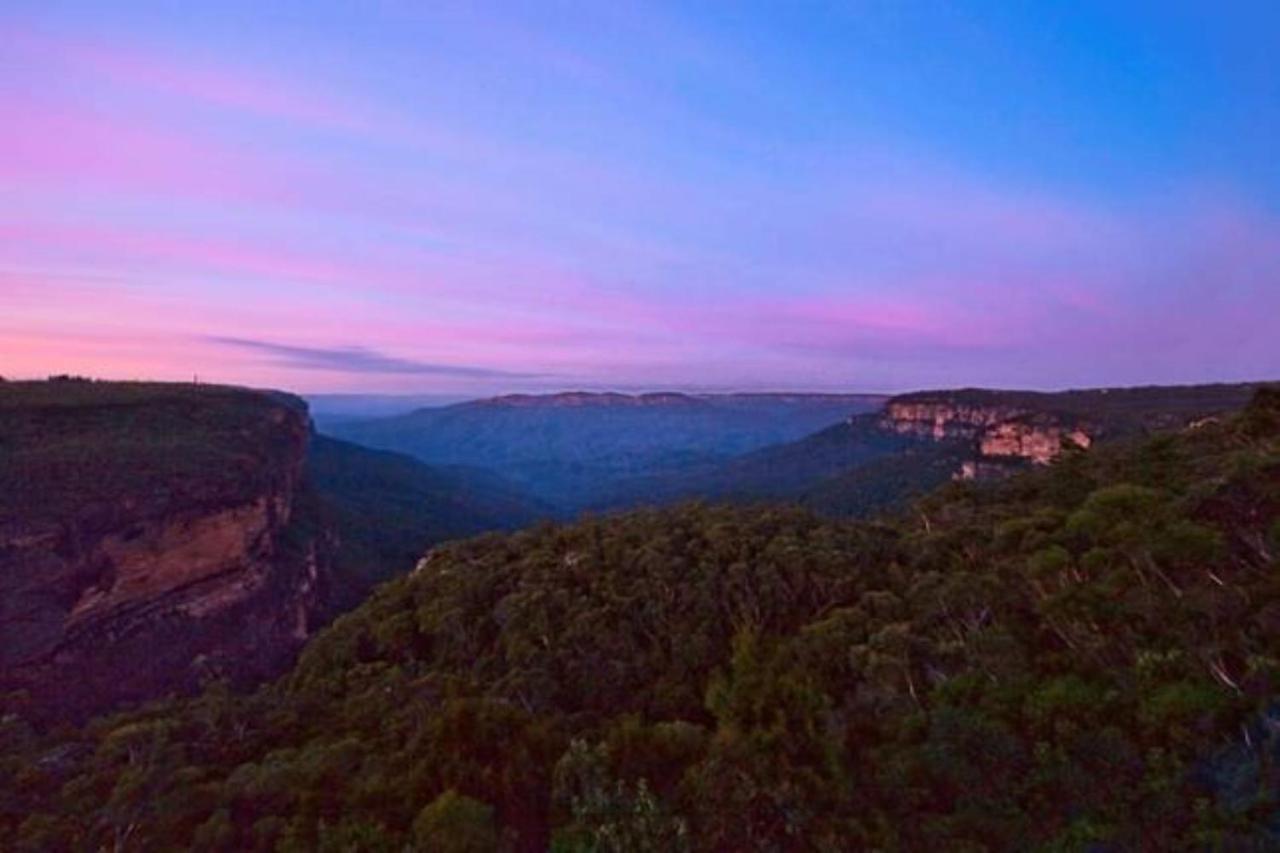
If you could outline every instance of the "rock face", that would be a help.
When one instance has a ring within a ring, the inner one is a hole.
[[[1025,409],[1008,406],[990,406],[956,403],[945,401],[895,401],[888,402],[881,423],[883,427],[898,433],[941,440],[951,438],[973,438],[986,428],[1025,414]]]
[[[964,404],[943,400],[931,401],[890,401],[881,420],[881,427],[897,433],[941,440],[961,439],[974,442],[975,458],[972,463],[966,463],[957,474],[958,479],[984,478],[1001,469],[995,460],[1027,461],[1036,464],[1048,464],[1070,444],[1086,448],[1093,442],[1092,429],[1067,415],[1048,412],[1034,412],[1020,406]]]
[[[1014,457],[1028,460],[1037,464],[1047,464],[1062,452],[1068,444],[1088,449],[1093,439],[1086,430],[1078,426],[1069,427],[1056,422],[1052,418],[1034,420],[1023,418],[998,423],[984,430],[979,437],[979,453],[986,457]]]
[[[49,717],[82,717],[118,704],[191,689],[210,676],[246,681],[271,675],[286,666],[321,610],[325,570],[323,534],[309,520],[302,480],[310,424],[302,403],[286,396],[217,387],[104,383],[8,383],[0,388],[0,607],[0,689]]]
[[[1261,385],[1253,383],[1215,385],[1081,389],[1059,392],[1011,391],[974,388],[915,392],[890,399],[880,418],[880,428],[901,434],[970,444],[972,457],[955,472],[956,479],[981,479],[1003,475],[1025,464],[1047,464],[1071,445],[1087,448],[1100,439],[1138,435],[1163,430],[1192,428],[1244,407]]]

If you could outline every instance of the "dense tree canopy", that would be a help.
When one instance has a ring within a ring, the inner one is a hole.
[[[1263,391],[1241,418],[1134,444],[1070,453],[1051,466],[993,486],[949,485],[898,518],[869,522],[827,522],[798,509],[689,506],[585,521],[444,545],[311,642],[291,675],[248,696],[211,683],[202,695],[100,719],[79,730],[37,731],[23,722],[20,697],[10,697],[0,730],[0,832],[20,849],[399,850],[559,849],[566,850],[1025,849],[1263,847],[1280,845],[1280,704],[1280,393]]]

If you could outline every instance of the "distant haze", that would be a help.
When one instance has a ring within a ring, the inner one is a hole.
[[[432,465],[459,465],[491,468],[545,504],[568,514],[608,500],[627,480],[716,463],[770,445],[793,441],[862,413],[879,410],[886,398],[866,395],[690,395],[667,392],[635,395],[576,392],[547,395],[511,395],[363,421],[319,420],[320,429],[369,446],[406,453]]]
[[[890,391],[968,385],[1045,388],[1259,379],[1280,375],[1280,178],[1275,147],[1280,135],[1280,3],[1069,3],[466,3],[226,2],[182,5],[9,0],[0,16],[0,376],[86,374],[108,378],[192,379],[324,393],[439,395],[444,399],[567,389]]]
[[[313,419],[321,426],[353,420],[369,418],[388,417],[407,413],[418,409],[443,406],[465,401],[466,397],[447,395],[375,395],[350,394],[315,394],[305,396]]]

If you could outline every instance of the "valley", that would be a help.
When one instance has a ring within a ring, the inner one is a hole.
[[[633,478],[683,472],[692,467],[712,465],[767,446],[797,440],[854,414],[877,410],[886,398],[875,395],[765,394],[691,395],[676,392],[634,395],[570,392],[547,395],[513,395],[425,409],[394,417],[342,423],[331,428],[335,436],[366,445],[401,452],[435,465],[468,465],[495,470],[567,518],[585,509],[610,505],[612,492]]]
[[[1280,2],[435,2],[0,2],[0,822],[0,853],[1246,853],[1280,850],[1280,32]]]
[[[1046,464],[1067,448],[1174,428],[1242,408],[1258,385],[1254,384],[1080,390],[1052,393],[972,389],[918,392],[895,396],[774,394],[737,395],[597,394],[516,395],[418,411],[391,418],[347,421],[331,429],[337,436],[411,455],[429,464],[461,464],[493,469],[542,502],[556,518],[690,500],[796,502],[828,515],[863,514],[901,505],[954,477],[999,477],[1030,464]]]
[[[305,402],[287,394],[210,386],[64,381],[0,384],[0,494],[7,496],[0,524],[0,690],[22,690],[30,715],[77,719],[222,679],[244,688],[282,673],[316,630],[362,602],[377,585],[406,573],[428,549],[443,542],[550,521],[691,502],[797,505],[829,518],[866,517],[902,508],[938,487],[957,480],[995,481],[1094,446],[1213,422],[1244,406],[1256,386],[1238,385],[1099,390],[1045,394],[969,390],[915,393],[886,399],[867,395],[516,395],[348,424],[336,431],[409,451],[375,449],[314,432]]]
[[[123,845],[140,849],[455,849],[664,849],[784,849],[800,838],[820,848],[925,849],[1107,846],[1172,848],[1191,836],[1236,850],[1276,843],[1268,769],[1280,755],[1274,722],[1280,533],[1280,390],[1234,386],[1097,392],[1109,402],[1080,408],[1005,397],[970,405],[971,391],[915,396],[764,453],[784,473],[790,452],[817,461],[875,440],[877,454],[812,491],[867,515],[877,503],[859,471],[892,494],[906,471],[942,484],[907,510],[854,521],[778,504],[682,503],[421,546],[415,566],[385,567],[412,552],[411,535],[445,539],[541,512],[511,487],[473,470],[444,469],[308,434],[304,411],[289,397],[233,389],[103,386],[3,389],[5,483],[37,475],[49,486],[5,507],[4,579],[25,578],[19,610],[5,610],[6,650],[24,649],[0,716],[0,829],[22,851]],[[82,726],[46,726],[37,676],[124,680],[144,644],[168,690],[187,677],[176,658],[259,660],[272,647],[289,660],[256,690],[212,670],[192,695],[125,707]],[[1091,440],[1063,442],[1051,458],[1007,452],[1007,422],[1058,437],[1084,430]],[[385,579],[351,611],[322,628],[327,589],[350,571],[354,590]],[[122,498],[113,512],[77,508],[108,493]],[[77,642],[78,614],[93,614],[93,642]],[[999,474],[966,480],[963,462],[996,466]],[[239,631],[218,629],[220,615],[236,614]]]

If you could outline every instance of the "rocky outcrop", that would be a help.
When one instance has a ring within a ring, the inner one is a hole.
[[[1084,428],[1067,426],[1050,419],[1033,419],[1019,418],[998,423],[983,430],[979,435],[978,446],[980,455],[986,457],[1012,457],[1025,459],[1037,464],[1048,464],[1068,446],[1087,448],[1092,444],[1092,438]]]
[[[1226,413],[1241,410],[1262,385],[1256,383],[1183,386],[1080,389],[1057,392],[1046,392],[971,388],[914,392],[894,397],[885,405],[880,422],[882,429],[931,439],[972,441],[975,461],[1047,463],[1071,444],[1086,447],[1098,440],[1183,428],[1199,428]],[[976,476],[981,477],[982,466],[974,465]]]
[[[961,481],[974,480],[986,480],[1003,478],[1010,475],[1011,469],[1003,462],[976,459],[962,461],[957,469],[952,473],[952,479]]]
[[[310,421],[301,402],[281,395],[190,386],[126,386],[93,382],[91,387],[67,389],[67,401],[45,388],[6,388],[0,400],[0,483],[11,491],[0,509],[0,691],[29,706],[33,716],[77,718],[124,703],[192,689],[208,677],[247,682],[271,675],[285,667],[321,612],[325,570],[324,535],[307,519],[311,506],[302,488]]]
[[[955,403],[944,400],[934,401],[890,401],[886,406],[881,422],[882,427],[900,434],[942,440],[950,438],[972,438],[987,428],[1027,413],[1025,409],[1008,406],[989,406]]]
[[[933,399],[910,396],[889,401],[880,420],[881,428],[902,435],[971,444],[974,458],[962,464],[955,474],[955,479],[984,479],[1009,473],[1009,463],[1047,464],[1069,446],[1088,447],[1094,440],[1093,429],[1070,415],[1049,411],[1037,411],[1028,406],[994,401],[975,402],[958,400],[943,396]]]

